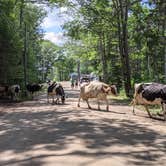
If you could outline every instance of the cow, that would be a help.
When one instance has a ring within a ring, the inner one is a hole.
[[[32,83],[34,84],[27,84],[26,89],[27,87],[28,92],[33,96],[34,93],[40,91],[42,88],[44,86],[36,83]]]
[[[93,82],[86,83],[82,83],[80,87],[80,93],[77,106],[80,107],[80,102],[81,98],[86,101],[87,104],[89,109],[91,109],[91,107],[88,100],[90,98],[97,98],[98,104],[98,110],[100,110],[100,100],[104,100],[106,103],[106,110],[109,111],[109,105],[107,97],[108,95],[112,95],[116,96],[117,94],[117,89],[115,85],[109,85],[102,82],[96,81],[91,81]]]
[[[13,85],[9,86],[8,90],[8,94],[11,98],[11,100],[19,100],[19,96],[21,91],[20,85],[16,84],[17,85]]]
[[[27,84],[27,86],[26,87],[28,91],[32,94],[35,92],[36,92],[41,90],[43,85],[40,85],[35,83],[33,84]]]
[[[80,85],[83,83],[89,83],[90,81],[90,77],[86,76],[82,77],[80,79]]]
[[[166,102],[166,85],[164,85],[159,83],[155,83],[151,82],[153,83],[143,83],[135,84],[134,88],[135,92],[134,93],[134,97],[131,103],[133,106],[133,114],[135,114],[135,110],[134,109],[136,104],[139,104],[144,106],[150,118],[152,118],[152,116],[148,108],[148,105],[161,105],[163,110],[164,119],[166,120]]]
[[[10,86],[4,85],[0,85],[0,96],[7,96],[8,91],[9,87]]]
[[[63,105],[65,102],[65,93],[63,88],[61,84],[59,83],[54,82],[50,85],[49,86],[47,90],[47,101],[49,104],[49,98],[51,95],[52,99],[52,103],[54,103],[54,97],[56,97],[56,99],[55,103],[58,104],[59,102],[59,98],[61,98],[61,101]]]

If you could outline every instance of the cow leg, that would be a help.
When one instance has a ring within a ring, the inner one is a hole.
[[[34,97],[34,93],[32,91],[32,95],[31,96],[33,101]]]
[[[59,96],[57,96],[55,103],[58,104],[59,104]]]
[[[144,106],[150,118],[152,118],[152,115],[151,115],[147,105]]]
[[[133,105],[133,113],[135,116],[135,105]]]
[[[166,120],[166,104],[164,102],[162,105],[163,109],[163,114],[165,122]]]
[[[80,103],[81,97],[79,96],[77,107],[80,107]]]
[[[98,104],[98,110],[100,110],[100,102],[101,101],[97,100]]]
[[[91,105],[90,107],[89,102],[87,98],[86,100],[85,100],[87,104],[89,109],[91,109]]]
[[[163,102],[162,104],[161,102],[161,105],[162,113],[159,113],[158,111],[157,115],[159,116],[163,116],[164,114],[165,107]]]
[[[17,102],[19,99],[19,93],[16,93],[15,96]]]
[[[109,103],[107,99],[106,100],[106,110],[109,111]]]
[[[14,95],[14,100],[17,101],[17,94]]]
[[[135,105],[136,105],[134,100],[134,98],[130,104],[131,105],[133,105],[133,111],[132,109],[134,116],[135,114]]]
[[[133,113],[135,116],[135,104],[133,104]]]

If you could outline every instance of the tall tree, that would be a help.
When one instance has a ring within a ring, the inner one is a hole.
[[[127,28],[128,22],[128,17],[129,1],[127,0],[113,0],[113,3],[115,8],[117,12],[117,21],[118,31],[119,45],[119,49],[121,58],[122,66],[123,75],[125,91],[127,96],[129,97],[130,96],[131,84],[130,66],[129,63],[128,45],[128,26]]]

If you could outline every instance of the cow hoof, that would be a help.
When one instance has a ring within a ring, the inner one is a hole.
[[[148,117],[152,119],[153,117],[154,116],[150,116]]]
[[[166,115],[164,115],[164,120],[166,123]]]

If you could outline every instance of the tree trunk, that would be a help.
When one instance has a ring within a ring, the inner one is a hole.
[[[24,75],[24,85],[26,88],[27,82],[27,26],[25,22],[24,35],[24,44],[23,57],[23,61]]]
[[[100,33],[99,36],[99,51],[101,60],[102,68],[103,82],[106,82],[106,84],[108,80],[107,79],[108,74],[107,73],[107,65],[105,52],[104,43],[104,37],[103,33]]]
[[[77,81],[80,82],[80,74],[81,76],[80,69],[80,60],[78,58],[77,65],[77,72],[78,76]]]
[[[130,97],[131,96],[130,92],[131,88],[131,77],[129,61],[128,48],[128,33],[127,29],[128,13],[128,2],[125,0],[118,0],[120,1],[116,2],[120,8],[119,9],[117,15],[118,32],[119,40],[119,48],[121,59],[122,64],[122,68],[124,83],[125,90],[126,96]]]
[[[164,0],[161,5],[161,17],[164,18],[160,21],[162,21],[161,25],[162,31],[161,43],[163,47],[162,48],[163,57],[164,61],[164,73],[165,83],[166,81],[166,46],[165,42],[166,42],[165,38],[166,28],[166,21],[165,20],[166,16],[166,12],[165,7],[166,9],[166,3],[164,3]]]
[[[21,30],[23,19],[23,12],[24,4],[24,0],[21,0],[20,11],[20,28]]]

